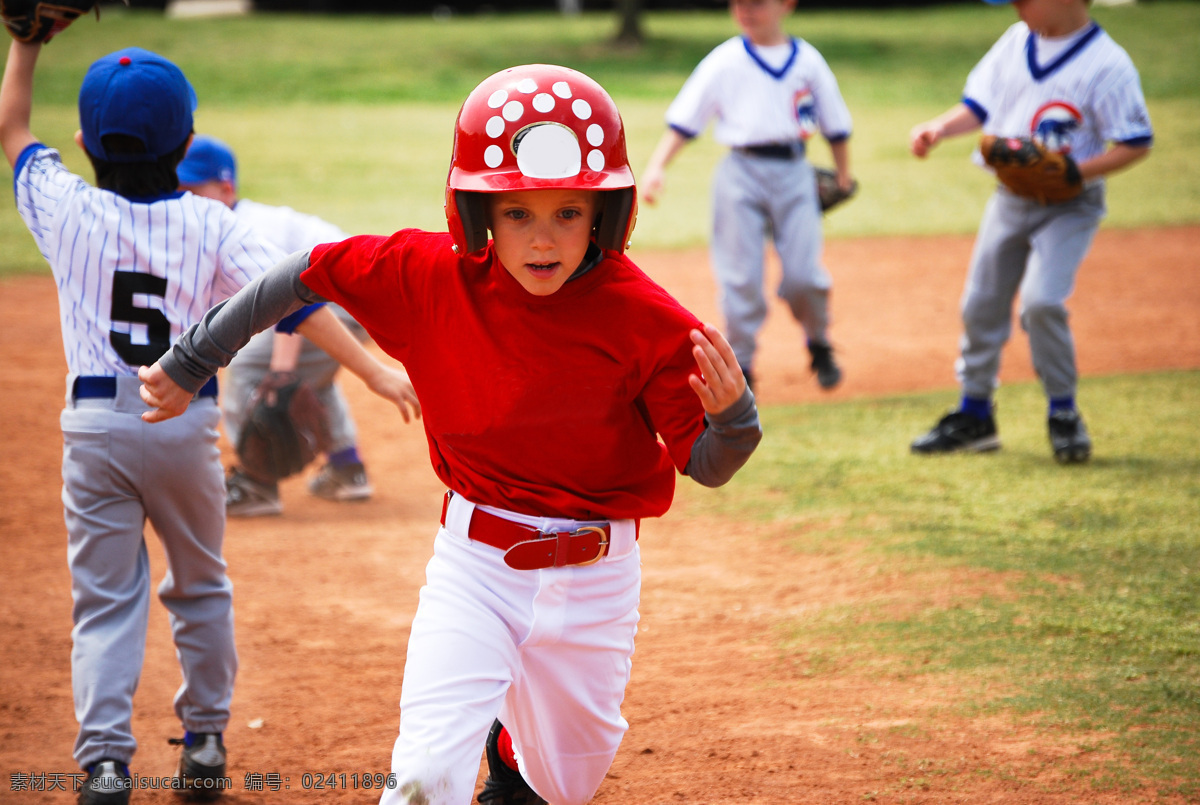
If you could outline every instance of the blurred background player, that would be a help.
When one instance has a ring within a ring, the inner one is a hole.
[[[642,175],[641,194],[646,203],[655,204],[664,189],[665,170],[677,153],[716,119],[714,137],[732,150],[719,164],[713,178],[711,261],[719,288],[727,335],[748,382],[753,383],[753,362],[758,334],[768,312],[763,287],[765,237],[771,235],[783,267],[778,291],[806,335],[812,368],[822,389],[833,389],[843,377],[829,341],[829,293],[832,281],[822,262],[822,221],[813,166],[806,158],[806,141],[819,131],[830,142],[839,188],[851,189],[848,142],[853,124],[831,69],[813,45],[784,33],[783,20],[795,9],[795,0],[730,0],[730,10],[743,34],[719,45],[696,67],[665,114],[668,126]]]
[[[168,571],[157,592],[168,609],[183,680],[174,704],[186,734],[180,772],[189,782],[222,780],[226,770],[222,734],[227,725],[237,663],[233,634],[232,590],[222,553],[224,527],[221,470],[216,449],[216,383],[201,391],[188,414],[170,432],[147,428],[139,416],[147,408],[138,396],[137,367],[154,362],[208,308],[266,270],[281,253],[211,202],[177,192],[175,169],[191,137],[196,95],[181,70],[158,54],[132,47],[100,58],[88,68],[79,95],[80,130],[75,137],[96,170],[95,188],[63,167],[58,152],[39,143],[29,130],[33,74],[41,45],[12,44],[0,94],[0,143],[13,169],[18,211],[50,265],[58,286],[67,369],[67,400],[60,419],[63,435],[63,499],[74,606],[71,661],[75,714],[80,726],[73,755],[88,775],[78,798],[85,805],[121,805],[129,801],[129,765],[138,745],[132,733],[132,700],[142,670],[150,595],[150,569],[143,528],[148,519],[164,545]],[[175,227],[177,244],[149,236],[155,227]]]
[[[1092,442],[1076,405],[1077,367],[1066,302],[1074,288],[1076,274],[1106,211],[1104,175],[1128,166],[1147,155],[1153,134],[1137,70],[1127,54],[1090,18],[1088,0],[1017,0],[1013,5],[1019,17],[968,75],[961,103],[911,130],[910,150],[921,159],[941,140],[979,130],[1000,137],[1033,139],[1049,149],[1068,154],[1076,162],[1083,179],[1083,192],[1070,201],[1046,205],[1016,194],[999,184],[987,203],[977,235],[961,303],[964,330],[956,369],[962,392],[960,405],[910,446],[918,454],[995,450],[1001,447],[991,398],[997,387],[1002,348],[1010,336],[1014,298],[1020,294],[1020,321],[1029,338],[1033,364],[1048,399],[1048,431],[1054,457],[1062,463],[1083,462],[1091,456]],[[993,5],[1006,5],[1009,0],[984,0]],[[978,149],[973,156],[982,165]]]
[[[333,501],[367,500],[373,492],[357,444],[357,428],[336,376],[340,363],[303,336],[277,331],[266,331],[257,335],[232,361],[222,379],[221,405],[227,440],[236,447],[245,418],[249,415],[251,395],[270,372],[293,372],[312,387],[327,412],[332,446],[320,471],[307,485],[312,494]],[[318,243],[342,241],[350,235],[335,225],[285,206],[272,206],[239,197],[237,160],[232,148],[215,137],[199,134],[195,138],[178,170],[181,188],[224,203],[257,233],[288,253],[309,249]],[[277,515],[283,511],[277,479],[255,477],[236,465],[228,469],[226,507],[228,516],[241,517]],[[329,307],[362,342],[368,338],[363,328],[337,305]]]
[[[187,413],[164,428],[147,426],[136,372],[169,350],[173,341],[211,307],[257,277],[284,254],[219,204],[178,190],[176,169],[192,136],[196,93],[180,69],[161,55],[130,47],[97,59],[86,71],[79,94],[80,131],[74,136],[95,171],[95,187],[63,166],[59,152],[42,144],[30,130],[34,74],[42,44],[13,42],[0,86],[0,146],[13,170],[17,210],[51,268],[57,287],[67,373],[65,405],[59,417],[63,436],[62,493],[73,606],[71,669],[75,716],[79,725],[73,756],[87,775],[78,796],[82,805],[123,805],[131,799],[130,763],[138,747],[132,729],[132,702],[143,668],[152,576],[144,529],[148,520],[163,545],[167,571],[156,592],[167,609],[183,681],[173,703],[184,733],[175,786],[203,796],[219,794],[228,781],[223,733],[228,723],[237,663],[233,632],[232,589],[223,556],[224,490],[217,440],[216,381],[200,388]],[[413,392],[404,373],[384,366],[369,355],[328,310],[317,310],[300,326],[331,350],[375,391],[402,406]]]

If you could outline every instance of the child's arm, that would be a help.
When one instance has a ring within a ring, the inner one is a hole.
[[[693,353],[702,376],[689,375],[689,383],[699,398],[706,412],[706,427],[693,444],[686,470],[687,475],[704,486],[715,487],[723,485],[744,465],[759,443],[762,433],[752,392],[746,386],[744,376],[731,348],[721,332],[712,325],[705,325],[703,332],[692,330]]]
[[[1131,146],[1116,142],[1104,153],[1078,164],[1081,176],[1084,181],[1107,175],[1125,168],[1147,156],[1150,150],[1149,146]]]
[[[303,346],[303,336],[276,331],[273,336],[271,356],[269,366],[269,372],[295,372]]]
[[[845,192],[853,186],[853,178],[849,166],[849,155],[848,138],[829,143],[833,159],[839,187]]]
[[[945,138],[957,136],[971,132],[980,128],[983,123],[965,103],[959,103],[939,116],[916,126],[910,131],[910,150],[917,157],[924,158],[932,148]]]
[[[639,185],[642,198],[647,204],[654,205],[662,193],[665,181],[665,170],[676,155],[690,140],[676,129],[668,128],[660,139],[644,171]]]
[[[37,140],[30,130],[34,70],[42,45],[38,43],[24,43],[12,41],[0,89],[0,145],[11,167],[15,167],[16,161],[24,149]]]
[[[196,391],[221,367],[226,365],[251,338],[305,305],[324,301],[300,281],[299,276],[308,266],[308,252],[296,252],[207,313],[201,322],[184,333],[167,353],[154,364],[139,370],[142,399],[155,409],[141,415],[146,422],[158,422],[180,415],[187,407]],[[419,409],[410,383],[404,373],[385,367],[368,354],[327,307],[314,312],[298,327],[299,331],[364,380],[372,390],[395,403],[408,420],[407,403],[419,416]]]
[[[420,418],[419,403],[406,373],[388,367],[371,356],[332,313],[329,317],[317,310],[297,326],[295,334],[274,332],[269,368],[270,372],[294,372],[299,362],[305,337],[316,342],[313,338],[314,331],[320,333],[317,338],[334,338],[339,355],[330,354],[340,363],[363,380],[373,392],[397,405],[406,423],[410,421],[409,405],[414,416]],[[342,337],[342,330],[355,342],[353,347],[347,345]],[[328,324],[331,317],[334,323]]]
[[[406,373],[384,365],[364,349],[362,345],[328,307],[324,307],[309,316],[297,327],[297,331],[327,353],[353,374],[357,376],[376,394],[393,402],[400,411],[406,423],[410,421],[410,414],[406,405],[411,407],[413,416],[420,419],[420,407],[414,390]]]

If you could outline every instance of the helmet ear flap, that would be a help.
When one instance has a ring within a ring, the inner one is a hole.
[[[454,195],[458,215],[461,222],[465,254],[471,254],[485,248],[488,240],[487,216],[486,201],[483,193],[456,191]]]
[[[634,187],[601,192],[600,216],[597,224],[595,241],[603,249],[623,252],[628,244],[628,238],[632,231],[636,210],[636,197]]]

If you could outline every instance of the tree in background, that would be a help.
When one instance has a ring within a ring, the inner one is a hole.
[[[619,23],[618,32],[616,36],[616,42],[621,45],[628,46],[640,46],[643,42],[643,35],[640,23],[640,18],[642,7],[642,0],[616,0],[616,9],[618,13]]]

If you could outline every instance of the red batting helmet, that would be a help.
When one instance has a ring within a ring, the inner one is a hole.
[[[510,68],[486,78],[469,94],[458,115],[446,194],[445,211],[457,253],[473,254],[487,245],[487,220],[484,199],[478,194],[533,189],[586,189],[603,191],[594,235],[599,247],[620,251],[626,248],[636,217],[635,183],[626,152],[623,123],[614,102],[600,85],[579,71],[555,65],[534,64]]]

